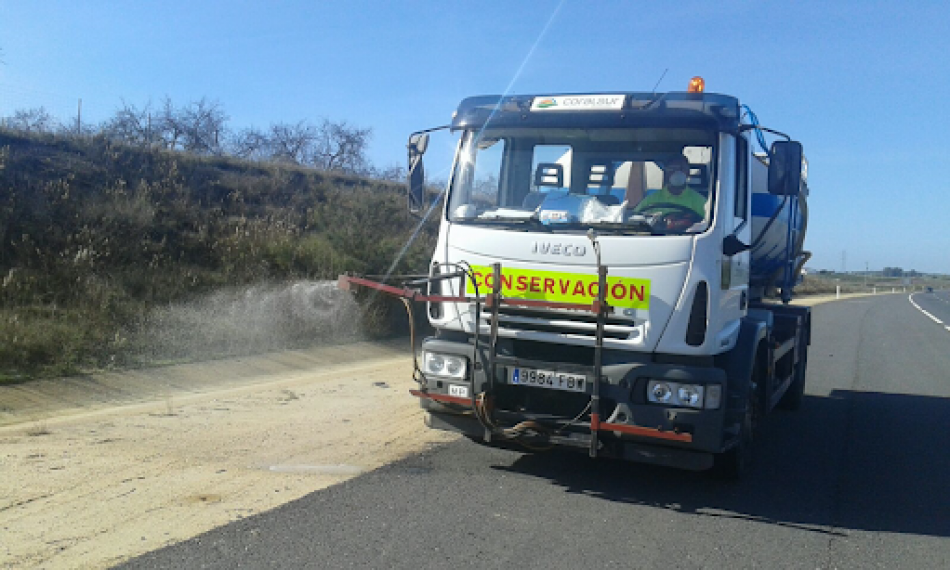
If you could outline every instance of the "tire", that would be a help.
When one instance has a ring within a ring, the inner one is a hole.
[[[754,458],[754,442],[760,417],[759,390],[755,389],[758,384],[754,383],[749,387],[746,406],[742,419],[738,441],[735,446],[724,452],[714,455],[714,464],[710,472],[713,477],[721,480],[736,481],[741,479],[748,473],[752,466]]]
[[[787,410],[798,410],[801,406],[803,398],[806,379],[807,359],[807,346],[803,346],[801,357],[796,366],[793,379],[786,392],[776,406],[780,409]]]
[[[768,354],[764,344],[760,343],[756,350],[756,359],[745,397],[746,403],[742,416],[738,440],[734,446],[726,451],[714,455],[714,463],[709,473],[715,478],[725,480],[736,481],[742,478],[748,473],[752,466],[754,458],[754,442],[765,407],[764,400],[764,383],[763,379],[767,373],[767,362]]]

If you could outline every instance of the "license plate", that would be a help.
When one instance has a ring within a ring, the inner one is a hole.
[[[465,398],[469,396],[468,386],[460,385],[454,385],[450,384],[448,387],[449,394],[450,396],[461,397]]]
[[[509,384],[516,385],[533,386],[543,388],[575,392],[586,392],[587,378],[583,375],[553,371],[511,367],[509,371]]]

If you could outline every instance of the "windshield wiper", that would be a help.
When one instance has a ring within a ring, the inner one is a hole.
[[[631,220],[624,222],[595,222],[588,225],[600,229],[621,231],[635,233],[647,233],[653,235],[662,235],[655,230],[652,224],[645,220]]]
[[[657,232],[647,220],[629,220],[625,222],[561,222],[545,223],[541,222],[537,214],[528,217],[515,217],[500,215],[487,217],[481,216],[474,218],[460,218],[453,221],[460,223],[499,226],[507,226],[521,231],[538,230],[549,232],[555,232],[561,230],[584,230],[592,228],[612,233],[631,235],[666,235],[661,232]]]
[[[547,230],[549,228],[540,222],[536,214],[529,217],[515,217],[499,215],[488,217],[481,216],[474,218],[462,218],[455,221],[471,224],[493,225],[504,226],[521,226],[517,229],[535,229],[539,228]]]
[[[550,226],[560,229],[581,230],[585,230],[589,228],[595,228],[602,231],[613,233],[631,235],[665,235],[660,232],[657,232],[650,223],[644,220],[630,220],[626,222],[577,222],[553,224]]]

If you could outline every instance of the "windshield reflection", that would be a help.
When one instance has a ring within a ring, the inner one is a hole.
[[[526,129],[490,129],[465,134],[452,184],[448,207],[448,219],[457,223],[536,227],[552,232],[584,230],[593,227],[626,233],[676,234],[701,232],[708,228],[711,218],[710,196],[714,177],[715,133],[697,129]]]

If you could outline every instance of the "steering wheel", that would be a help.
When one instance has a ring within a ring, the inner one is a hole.
[[[651,210],[673,210],[662,213],[656,214],[651,221],[655,229],[670,231],[684,231],[694,224],[704,219],[695,210],[681,204],[671,203],[657,203],[648,205],[641,213],[645,214]]]

